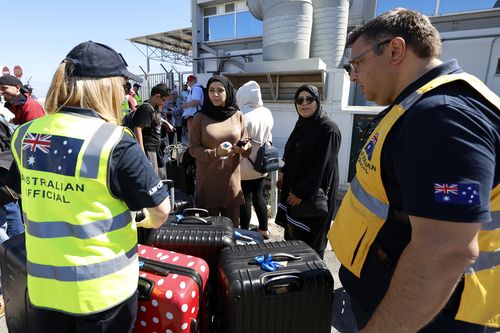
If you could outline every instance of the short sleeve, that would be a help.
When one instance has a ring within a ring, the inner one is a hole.
[[[192,92],[192,100],[196,100],[201,101],[203,100],[203,89],[198,85],[196,86],[194,86],[194,88]]]
[[[448,103],[444,101],[431,100],[419,106],[423,111],[408,115],[398,136],[393,139],[399,143],[392,146],[393,167],[402,192],[404,209],[410,215],[459,222],[486,222],[491,219],[489,211],[489,200],[495,177],[496,167],[495,158],[498,147],[498,132],[479,110],[468,110],[456,103]]]
[[[124,135],[121,141],[115,148],[112,155],[112,161],[110,166],[111,188],[111,192],[116,196],[123,200],[131,210],[136,210],[147,207],[153,207],[159,205],[164,199],[168,197],[168,192],[155,172],[151,164],[135,139],[128,135]]]
[[[138,107],[133,118],[133,126],[135,127],[139,127],[144,128],[151,127],[152,119],[152,113],[150,109],[147,104],[142,104],[142,105]]]

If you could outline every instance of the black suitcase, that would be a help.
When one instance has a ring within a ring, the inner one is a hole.
[[[0,247],[1,280],[5,305],[5,319],[9,333],[24,333],[29,332],[29,313],[30,309],[27,288],[26,250],[25,245],[25,235],[24,233],[3,242]]]
[[[185,210],[181,213],[184,217],[178,220],[175,218],[170,218],[159,228],[151,230],[148,238],[145,244],[151,246],[174,251],[190,255],[204,259],[209,265],[211,271],[216,272],[218,268],[220,252],[226,247],[232,246],[236,244],[235,240],[233,223],[229,218],[221,216],[208,216],[208,210],[197,208],[190,208]]]
[[[331,329],[331,316],[333,296],[333,278],[327,267],[314,250],[301,241],[282,241],[238,246],[224,249],[221,254],[219,272],[220,332],[227,333],[233,332],[244,333],[258,332],[263,333],[301,333],[306,332],[329,333]],[[255,261],[256,256],[264,255],[266,258],[268,254],[272,254],[278,262],[282,262],[283,266],[274,271],[266,271]]]

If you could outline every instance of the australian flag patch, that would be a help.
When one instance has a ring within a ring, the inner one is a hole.
[[[375,146],[379,139],[379,133],[375,133],[368,144],[366,146],[364,149],[367,155],[368,160],[370,160],[371,162],[373,152],[375,148]]]
[[[449,204],[470,205],[479,205],[480,203],[479,184],[475,183],[456,183],[452,184],[442,183],[434,183],[434,201],[437,203]]]

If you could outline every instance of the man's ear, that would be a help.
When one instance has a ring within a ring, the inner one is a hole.
[[[390,58],[391,64],[397,64],[404,60],[405,56],[406,56],[407,48],[406,43],[404,39],[400,37],[396,37],[391,40],[389,44],[390,52]]]

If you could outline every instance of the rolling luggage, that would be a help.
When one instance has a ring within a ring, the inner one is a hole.
[[[333,296],[333,277],[325,264],[313,249],[301,241],[283,241],[239,246],[224,249],[221,254],[219,272],[220,333],[249,333],[254,332],[267,333],[300,333],[304,332],[329,333],[331,329],[331,315]],[[263,265],[268,259],[282,264],[274,272]],[[272,258],[267,258],[270,253]]]
[[[220,253],[223,248],[235,245],[235,240],[233,223],[229,218],[220,216],[208,216],[207,210],[196,208],[190,208],[183,211],[183,217],[178,220],[173,218],[168,220],[159,228],[151,230],[148,238],[145,244],[147,245],[170,250],[195,256],[203,259],[208,263],[211,270],[216,273],[218,266]]]
[[[133,332],[170,332],[174,333],[187,332],[207,332],[207,306],[206,285],[209,273],[208,264],[202,259],[170,251],[139,245],[138,248],[140,268],[138,313]]]
[[[30,309],[27,288],[26,252],[25,243],[25,236],[24,233],[3,242],[0,247],[1,275],[1,280],[3,292],[3,296],[5,305],[5,318],[8,329],[10,333],[24,333],[29,331],[29,313]]]

